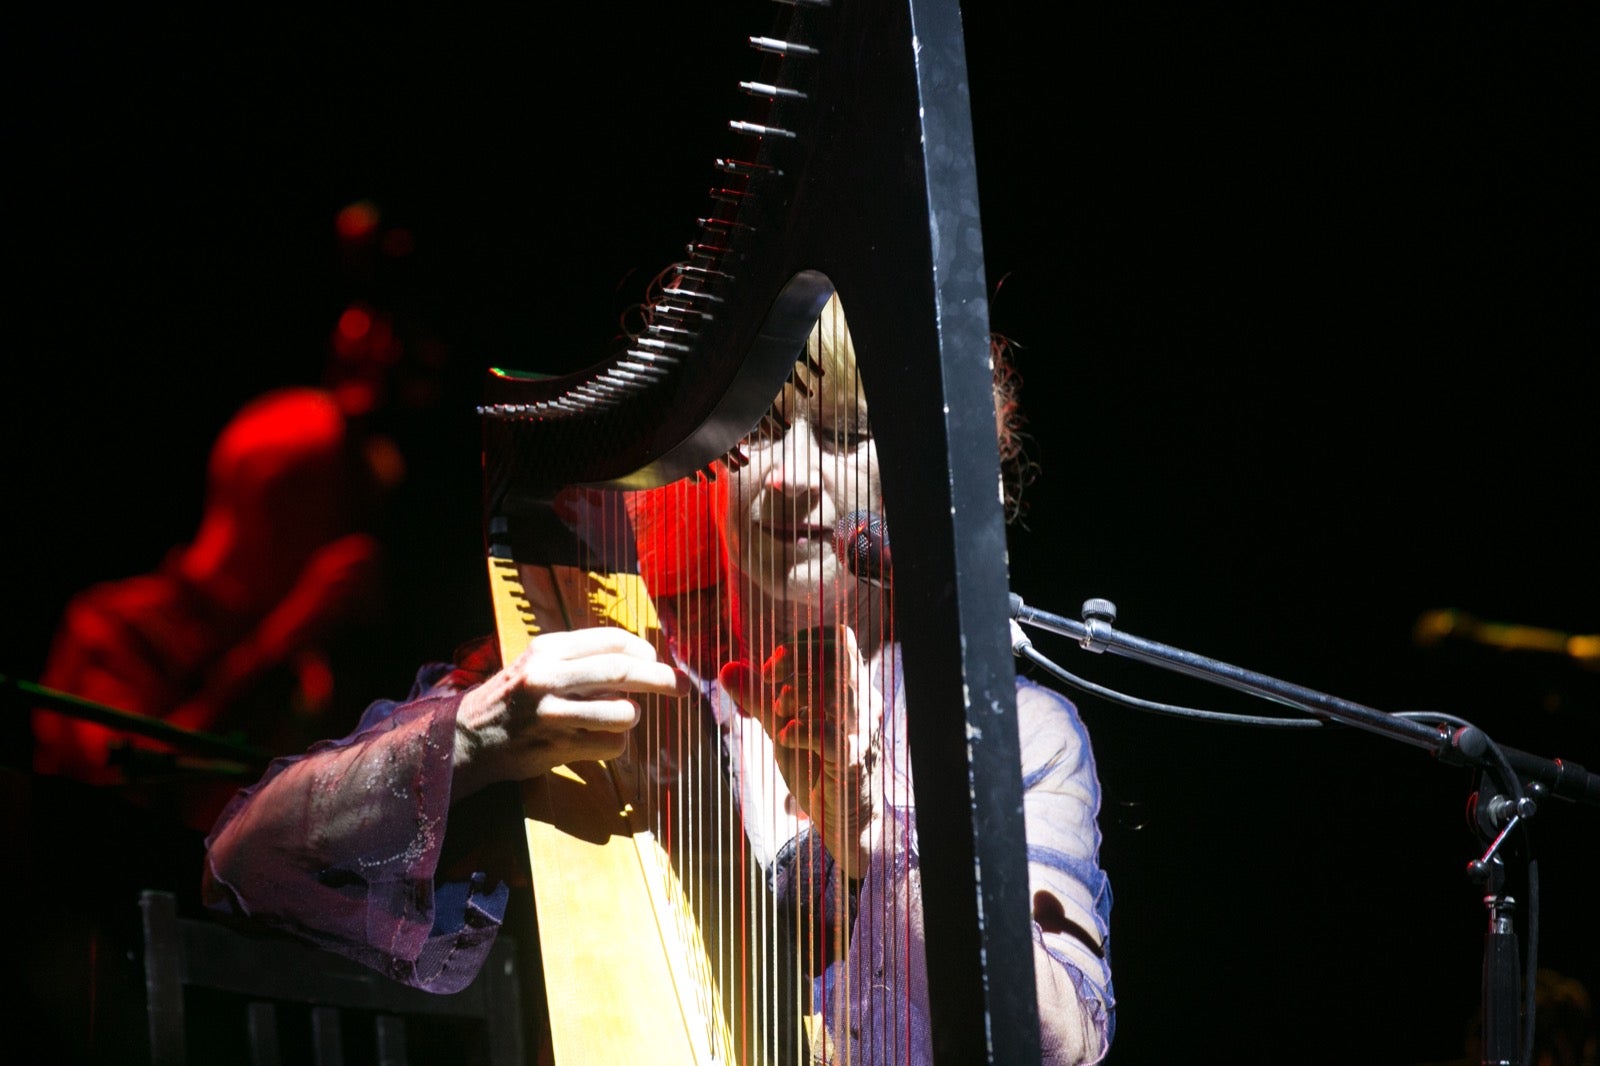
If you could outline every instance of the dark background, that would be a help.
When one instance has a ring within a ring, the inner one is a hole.
[[[1501,652],[1467,641],[1420,647],[1412,624],[1432,608],[1579,633],[1600,633],[1593,402],[1596,388],[1595,25],[1580,5],[1125,5],[1077,10],[1005,0],[969,6],[965,16],[993,327],[1015,338],[1040,475],[1012,544],[1013,586],[1030,604],[1071,616],[1089,595],[1115,600],[1122,630],[1388,711],[1431,708],[1470,718],[1503,744],[1600,768],[1600,674],[1564,656]],[[195,528],[209,443],[240,402],[270,386],[318,379],[334,317],[362,286],[335,254],[334,213],[368,197],[416,247],[371,289],[451,352],[444,402],[416,450],[397,547],[403,580],[381,696],[402,694],[414,666],[491,626],[481,580],[475,399],[485,366],[572,370],[596,359],[623,309],[693,233],[745,60],[740,41],[767,28],[767,12],[722,0],[650,10],[604,5],[504,22],[490,16],[9,15],[4,39],[6,248],[3,674],[35,677],[65,598],[91,582],[148,569]],[[1083,695],[1106,792],[1103,857],[1117,893],[1112,930],[1121,1026],[1112,1062],[1421,1062],[1457,1058],[1477,1006],[1483,908],[1463,868],[1482,849],[1463,817],[1473,779],[1415,748],[1356,729],[1272,733],[1153,717]],[[1547,803],[1531,835],[1542,871],[1540,961],[1600,988],[1592,807]],[[1148,698],[1256,713],[1268,705],[1040,635],[1038,645],[1069,669]]]

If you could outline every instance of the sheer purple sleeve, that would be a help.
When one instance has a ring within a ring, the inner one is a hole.
[[[446,664],[424,667],[409,701],[373,703],[349,737],[315,744],[306,754],[275,760],[258,783],[239,792],[224,810],[207,840],[202,896],[213,911],[276,928],[355,959],[409,985],[441,993],[458,991],[475,977],[504,919],[508,890],[505,879],[482,870],[439,875],[450,803],[455,717],[466,682]]]

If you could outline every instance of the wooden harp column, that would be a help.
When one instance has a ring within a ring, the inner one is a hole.
[[[492,370],[485,401],[486,522],[514,526],[546,549],[565,535],[540,536],[555,491],[564,486],[650,488],[695,475],[735,446],[768,410],[829,293],[842,295],[859,356],[895,535],[895,626],[902,645],[926,922],[929,986],[935,1056],[940,1064],[1031,1063],[1040,1056],[1012,657],[1009,640],[1008,577],[991,381],[987,294],[961,17],[957,0],[796,0],[779,5],[775,29],[751,39],[765,66],[747,85],[753,114],[733,120],[729,157],[717,161],[723,186],[684,263],[653,303],[649,327],[633,343],[581,373],[556,379]]]

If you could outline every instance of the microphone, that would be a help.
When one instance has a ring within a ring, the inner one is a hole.
[[[838,519],[835,526],[834,539],[836,554],[849,572],[857,578],[888,590],[892,583],[892,573],[889,536],[885,522],[881,516],[865,510],[853,510]]]

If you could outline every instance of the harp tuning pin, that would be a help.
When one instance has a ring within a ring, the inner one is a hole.
[[[740,120],[731,120],[728,127],[734,132],[759,138],[776,138],[794,139],[797,135],[794,131],[779,127],[766,125]]]
[[[768,175],[773,176],[780,175],[782,171],[762,162],[724,157],[719,157],[714,162],[716,168],[728,174],[749,177]]]
[[[739,83],[739,89],[749,95],[768,98],[774,100],[782,99],[787,100],[805,100],[807,95],[803,92],[792,88],[767,83],[744,81]]]
[[[804,56],[809,57],[818,55],[818,50],[804,43],[773,38],[752,36],[748,38],[749,44],[758,51],[783,56]]]

